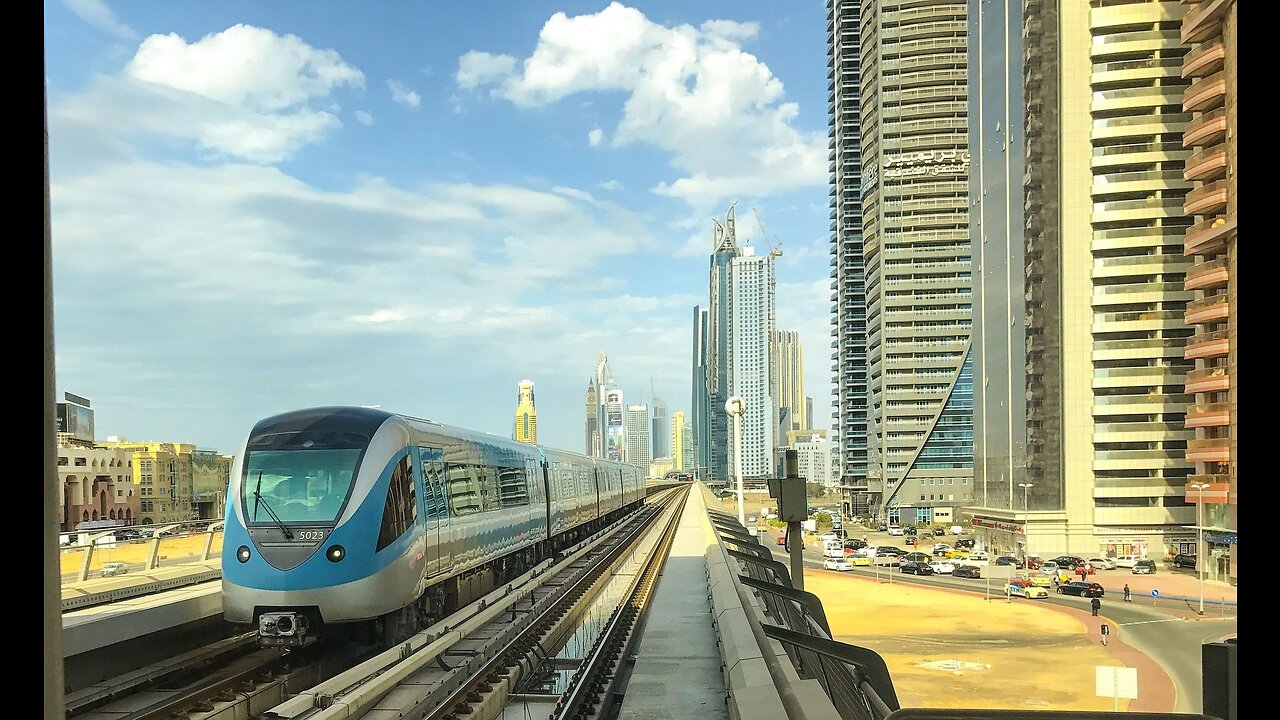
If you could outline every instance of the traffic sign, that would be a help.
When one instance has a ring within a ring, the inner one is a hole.
[[[1158,597],[1159,593],[1158,589],[1153,588],[1150,593],[1152,597]]]

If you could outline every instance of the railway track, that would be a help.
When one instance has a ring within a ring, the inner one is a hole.
[[[547,669],[548,648],[558,648],[576,629],[576,618],[609,579],[612,569],[629,553],[657,520],[666,516],[669,525],[684,489],[652,495],[647,505],[618,523],[569,550],[559,562],[546,561],[500,589],[390,650],[377,652],[365,646],[336,639],[291,652],[255,648],[252,634],[241,635],[67,695],[68,718],[128,720],[210,720],[295,718],[299,720],[385,716],[381,711],[396,705],[400,717],[492,717],[519,680]]]

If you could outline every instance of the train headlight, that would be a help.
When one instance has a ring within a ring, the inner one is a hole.
[[[345,556],[345,548],[340,545],[331,545],[326,551],[326,556],[328,560],[335,563],[341,561]]]
[[[236,557],[239,562],[244,563],[248,562],[251,556],[251,552],[248,546],[241,545],[236,552]]]

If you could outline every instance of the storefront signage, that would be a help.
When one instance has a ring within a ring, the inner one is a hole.
[[[974,517],[972,520],[972,526],[994,529],[1004,532],[1018,533],[1020,534],[1024,532],[1023,525],[1020,524]]]
[[[1205,540],[1210,543],[1224,545],[1233,545],[1237,544],[1237,533],[1231,533],[1212,531],[1205,531],[1204,536]]]

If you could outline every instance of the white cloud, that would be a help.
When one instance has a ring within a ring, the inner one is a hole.
[[[496,55],[485,52],[470,51],[459,58],[459,68],[455,76],[457,84],[465,89],[471,89],[478,86],[509,75],[515,68],[515,58],[508,55]]]
[[[601,183],[598,186],[609,191],[615,191],[623,189],[623,187],[621,183],[615,179],[611,179]]]
[[[125,69],[123,83],[134,83],[130,88],[114,86],[115,80],[103,79],[97,100],[114,112],[132,116],[126,125],[111,129],[126,132],[131,126],[193,139],[205,150],[256,162],[270,163],[288,159],[303,146],[318,141],[342,124],[331,111],[333,91],[344,86],[362,87],[364,76],[332,50],[317,50],[293,35],[280,36],[266,29],[237,25],[189,44],[176,34],[150,36],[144,40]]]
[[[368,111],[358,110],[353,114],[360,123],[366,126],[372,126],[374,123],[374,118]]]
[[[387,85],[391,92],[393,101],[411,108],[416,108],[420,106],[421,98],[416,92],[410,90],[397,80],[389,79]]]
[[[649,20],[639,11],[614,2],[598,13],[569,17],[562,12],[554,13],[542,28],[536,48],[517,71],[516,57],[473,51],[461,56],[457,81],[464,88],[492,85],[491,93],[524,108],[550,104],[578,92],[619,90],[628,94],[622,118],[613,134],[615,146],[644,141],[668,151],[682,176],[653,187],[654,193],[681,198],[701,208],[741,195],[758,195],[827,183],[826,134],[801,132],[793,126],[799,107],[782,101],[783,85],[762,62],[739,46],[757,34],[756,24],[712,19],[699,26],[664,27]]]
[[[603,137],[603,131],[598,128],[594,128],[588,134],[588,139],[590,146],[598,146]]]
[[[112,10],[101,0],[64,0],[65,4],[77,15],[89,24],[122,40],[132,40],[138,37],[137,31],[117,18]]]
[[[587,202],[595,203],[595,199],[590,193],[575,188],[560,186],[556,186],[552,188],[553,192]]]

